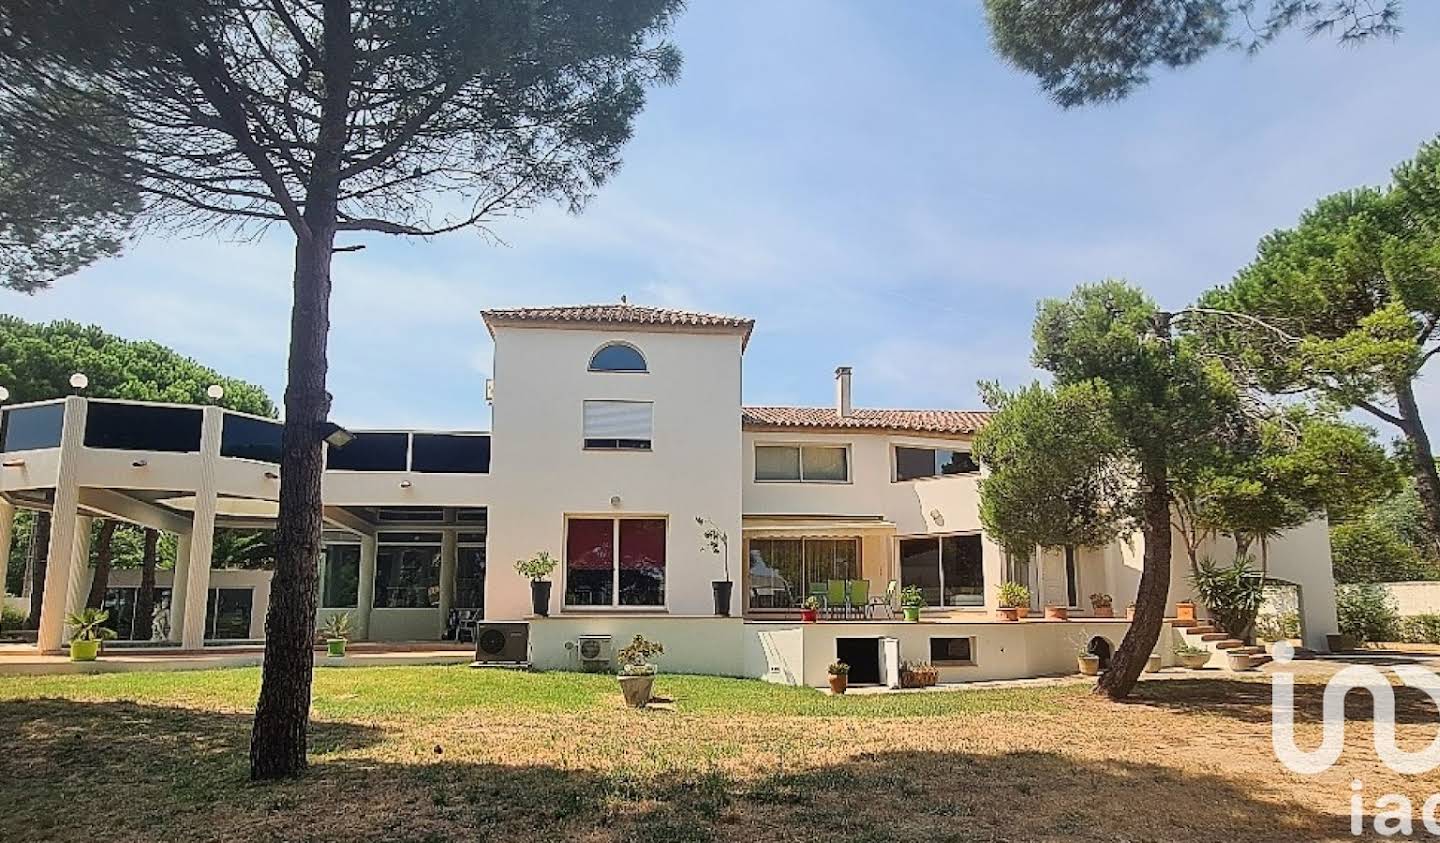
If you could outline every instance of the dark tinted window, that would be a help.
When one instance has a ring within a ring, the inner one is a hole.
[[[91,448],[138,450],[191,453],[199,451],[202,413],[199,408],[184,408],[139,404],[124,404],[100,402],[89,402],[84,443]]]
[[[375,517],[376,521],[393,522],[439,522],[444,521],[444,508],[424,507],[389,507],[377,510]]]
[[[3,413],[3,428],[0,432],[0,450],[15,451],[59,447],[64,415],[64,403],[56,403],[9,410]]]
[[[979,466],[968,451],[942,450],[937,452],[937,458],[940,474],[948,475],[974,473],[979,471]]]
[[[954,638],[930,638],[930,663],[938,665],[949,663],[974,663],[972,639],[968,637],[958,637]]]
[[[367,471],[404,471],[407,467],[406,462],[408,445],[406,433],[370,433],[356,433],[356,438],[342,448],[328,447],[328,460],[327,465],[328,469]]]
[[[603,347],[593,355],[589,367],[591,371],[623,372],[643,372],[647,371],[646,361],[639,351],[630,346],[618,343],[614,343]]]
[[[489,473],[491,441],[489,436],[474,436],[439,434],[418,434],[413,434],[412,455],[412,470],[419,472],[446,473]]]
[[[932,449],[918,448],[896,447],[896,477],[897,481],[934,476],[936,472],[936,460],[935,453]]]
[[[248,459],[274,463],[280,463],[283,427],[280,423],[231,414],[227,414],[223,421],[220,452],[222,456]]]

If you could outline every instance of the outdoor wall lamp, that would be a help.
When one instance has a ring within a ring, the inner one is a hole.
[[[276,472],[270,471],[264,471],[264,477],[269,480],[278,480],[279,476]]]
[[[7,388],[0,386],[0,403],[6,402],[9,398],[9,392]]]
[[[612,507],[619,508],[622,504],[622,499],[619,495],[615,495],[610,498],[610,504]]]
[[[78,392],[87,388],[89,383],[88,376],[80,372],[76,372],[71,375],[69,379],[69,385]]]
[[[0,465],[6,468],[16,468],[25,466],[26,464],[25,460],[20,458],[5,459]]]
[[[212,384],[207,387],[206,392],[207,397],[214,401],[220,401],[224,396],[225,392],[223,387],[218,384]]]
[[[412,482],[408,480],[403,480],[399,482],[399,487],[403,489],[407,489],[412,487]]]
[[[132,466],[136,468],[142,468],[148,466],[148,461],[143,459],[139,460],[132,461]]]
[[[320,436],[329,446],[339,449],[344,447],[353,442],[357,436],[334,422],[327,421],[320,424]]]

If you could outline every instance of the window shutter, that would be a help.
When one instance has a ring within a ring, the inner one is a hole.
[[[617,401],[584,401],[584,439],[651,440],[652,434],[653,403],[649,402]]]

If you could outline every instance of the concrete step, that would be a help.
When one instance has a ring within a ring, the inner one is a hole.
[[[1218,632],[1218,628],[1211,625],[1199,625],[1183,630],[1188,635],[1203,635]]]
[[[1259,667],[1273,661],[1272,657],[1268,655],[1252,655],[1251,662],[1252,667]]]
[[[1241,646],[1227,649],[1229,653],[1245,653],[1254,656],[1261,656],[1265,655],[1264,648],[1259,646]]]
[[[1236,639],[1225,638],[1227,639],[1213,641],[1213,646],[1220,650],[1230,650],[1244,646],[1243,641]]]
[[[1233,640],[1226,632],[1216,632],[1211,632],[1203,633],[1199,635],[1200,640],[1206,642]]]
[[[1198,622],[1194,620],[1167,619],[1169,624],[1172,628],[1185,629],[1197,626]]]

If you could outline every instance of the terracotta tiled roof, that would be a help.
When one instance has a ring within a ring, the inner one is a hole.
[[[614,324],[660,326],[670,328],[734,329],[742,333],[747,343],[755,320],[739,317],[634,305],[622,303],[612,304],[484,310],[481,315],[491,330],[497,324],[532,323],[561,323],[610,325]]]
[[[980,411],[882,409],[854,409],[851,415],[841,418],[833,408],[793,407],[743,407],[742,412],[742,425],[748,428],[859,429],[907,431],[949,434],[974,434],[987,422],[991,413]]]

